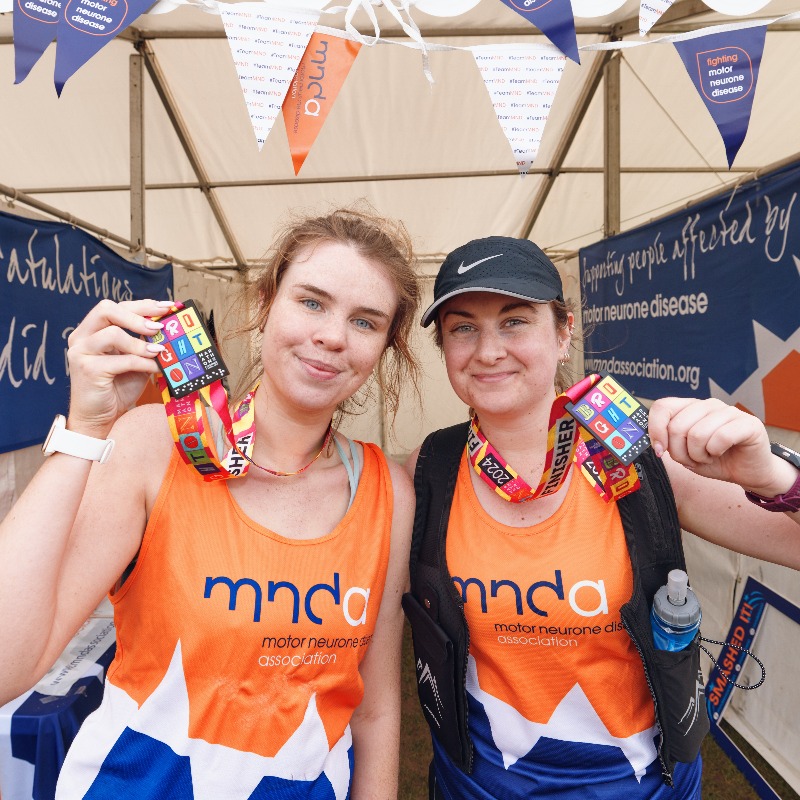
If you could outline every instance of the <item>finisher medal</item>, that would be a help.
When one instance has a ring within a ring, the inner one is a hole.
[[[580,397],[566,404],[565,408],[573,417],[623,465],[630,465],[650,444],[648,433],[648,416],[645,408],[611,376],[605,373],[590,376],[596,379],[591,388]]]

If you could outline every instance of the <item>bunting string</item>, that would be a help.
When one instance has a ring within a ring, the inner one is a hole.
[[[499,0],[536,26],[549,41],[459,46],[426,41],[411,13],[416,0],[350,0],[346,4],[323,8],[329,0],[271,0],[267,2],[228,3],[217,0],[159,0],[148,13],[164,13],[186,4],[222,18],[259,150],[282,111],[296,175],[300,170],[335,101],[361,46],[395,45],[420,51],[423,71],[431,86],[434,81],[429,58],[431,52],[471,51],[522,177],[527,173],[535,159],[567,58],[580,63],[580,53],[620,50],[650,45],[673,44],[689,77],[720,133],[730,168],[747,134],[768,26],[800,20],[800,11],[770,18],[742,20],[650,39],[597,42],[578,46],[570,0],[550,0],[541,4]],[[15,82],[21,83],[54,37],[57,43],[55,81],[59,95],[70,75],[144,12],[150,0],[129,0],[124,5],[108,0],[48,0],[47,4],[25,3],[38,11],[29,15],[19,2],[14,4]],[[641,0],[639,30],[644,36],[674,0]],[[382,6],[408,37],[401,40],[382,37],[376,8]],[[344,31],[319,24],[322,15],[344,14]],[[353,22],[359,10],[366,15],[374,35],[361,33]]]

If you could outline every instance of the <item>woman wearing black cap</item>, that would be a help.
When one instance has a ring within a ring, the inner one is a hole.
[[[680,527],[738,552],[798,568],[800,564],[800,455],[771,443],[759,420],[719,401],[671,398],[655,401],[648,416],[652,447],[636,457],[637,471],[622,469],[591,443],[583,443],[564,407],[570,396],[567,371],[574,319],[555,266],[533,242],[494,236],[466,244],[448,255],[435,282],[434,301],[422,318],[423,327],[433,322],[454,392],[472,409],[472,422],[434,433],[409,460],[418,502],[411,561],[412,591],[403,601],[413,629],[420,696],[434,744],[430,797],[451,800],[546,798],[694,798],[700,796],[699,744],[708,729],[696,641],[677,653],[655,649],[649,622],[651,598],[673,568],[684,568]],[[606,467],[600,478],[592,464]]]

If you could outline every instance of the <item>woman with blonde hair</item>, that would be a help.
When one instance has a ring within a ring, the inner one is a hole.
[[[407,342],[418,296],[409,240],[402,226],[369,214],[346,209],[292,223],[278,239],[269,263],[250,287],[243,306],[254,314],[239,334],[253,332],[261,342],[248,393],[231,407],[235,442],[226,464],[238,463],[236,479],[203,481],[217,476],[204,454],[196,471],[175,446],[163,405],[129,409],[158,365],[171,358],[162,322],[152,320],[176,310],[170,301],[100,302],[70,335],[71,400],[66,429],[86,445],[111,436],[116,443],[107,463],[94,465],[62,444],[43,466],[0,528],[1,683],[2,703],[32,685],[45,672],[110,587],[118,642],[101,707],[85,722],[60,773],[59,798],[390,798],[396,797],[399,705],[400,596],[407,578],[406,560],[413,502],[409,481],[374,445],[351,441],[334,430],[334,419],[373,374],[385,390],[390,410],[397,400],[401,380],[417,371]],[[250,433],[237,438],[236,423],[251,418]],[[192,422],[191,413],[169,423],[177,428]]]

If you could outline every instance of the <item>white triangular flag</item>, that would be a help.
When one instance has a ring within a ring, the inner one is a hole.
[[[283,101],[311,36],[319,21],[320,12],[302,8],[268,6],[262,2],[249,3],[220,3],[219,8],[248,110],[259,147],[261,149],[282,106]]]
[[[530,168],[537,154],[545,126],[567,58],[558,48],[548,43],[537,44],[490,45],[470,47],[491,98],[500,124],[513,150],[520,174],[524,176]]]
[[[645,36],[653,26],[671,6],[675,0],[641,0],[640,4],[639,27],[640,36]]]

